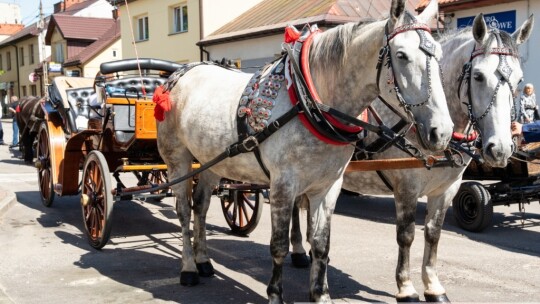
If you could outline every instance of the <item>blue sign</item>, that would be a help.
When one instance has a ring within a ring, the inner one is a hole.
[[[500,30],[503,30],[507,32],[512,33],[516,30],[516,11],[515,10],[511,11],[508,11],[496,13],[488,14],[484,14],[484,19],[488,27],[497,28]],[[457,18],[457,27],[461,28],[469,26],[473,26],[472,25],[474,19],[474,16],[471,17]]]

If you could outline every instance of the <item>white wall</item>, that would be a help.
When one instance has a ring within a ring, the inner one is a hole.
[[[524,80],[519,89],[520,91],[525,83],[532,83],[537,89],[540,88],[540,53],[539,49],[540,45],[540,19],[540,1],[536,0],[528,0],[477,8],[455,12],[451,25],[454,29],[457,25],[457,19],[465,17],[474,16],[480,13],[488,14],[493,13],[515,10],[516,12],[516,30],[520,27],[531,14],[535,15],[536,20],[533,32],[528,42],[520,46],[520,51],[524,73]]]
[[[0,23],[5,24],[22,24],[21,12],[20,11],[20,6],[16,4],[10,3],[0,3]],[[24,1],[28,1],[30,0],[26,0]]]
[[[108,1],[104,0],[100,0],[95,3],[84,9],[74,14],[74,16],[84,17],[105,18],[112,18],[112,11],[113,7],[112,6]]]
[[[263,0],[229,0],[225,1],[221,0],[198,0],[203,2],[202,10],[204,15],[203,37],[207,36],[242,14],[262,1]]]

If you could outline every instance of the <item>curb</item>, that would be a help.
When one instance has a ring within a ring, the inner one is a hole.
[[[3,189],[5,188],[0,187],[0,217],[4,215],[9,209],[11,207],[17,202],[16,196],[13,192]]]

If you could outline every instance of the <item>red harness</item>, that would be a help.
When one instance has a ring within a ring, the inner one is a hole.
[[[313,97],[315,102],[321,103],[320,98],[317,92],[311,76],[309,62],[309,51],[315,35],[322,31],[318,30],[311,32],[302,45],[300,61],[303,76],[306,82],[307,88]],[[316,137],[326,143],[336,145],[347,145],[348,143],[339,142],[325,136],[316,130],[311,124],[304,114],[300,113],[299,118],[305,127]],[[330,114],[328,113],[323,113],[324,116],[333,127],[342,131],[359,133],[363,130],[361,127],[348,125],[344,124]],[[290,43],[297,42],[300,37],[300,33],[291,27],[287,27],[285,31],[285,42]],[[288,89],[289,96],[292,104],[296,105],[299,100],[293,87],[294,83]],[[363,121],[367,122],[368,118],[367,110],[361,113]]]

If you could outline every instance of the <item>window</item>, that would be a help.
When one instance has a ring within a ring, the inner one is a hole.
[[[145,17],[139,17],[137,20],[137,41],[144,41],[149,39],[148,16],[143,16]]]
[[[3,70],[3,58],[1,54],[0,55],[0,70]]]
[[[30,89],[32,97],[33,96],[37,96],[37,86],[35,85],[30,85]]]
[[[29,46],[29,64],[33,64],[35,63],[34,58],[34,46],[35,45],[31,44]]]
[[[63,47],[62,43],[56,43],[55,46],[55,54],[54,61],[58,63],[63,63],[64,59],[63,51]]]
[[[25,86],[20,87],[22,88],[22,96],[27,96],[27,87]]]
[[[186,4],[181,6],[175,7],[173,9],[173,32],[175,33],[188,31],[188,12]]]
[[[22,47],[20,47],[20,53],[19,51],[20,61],[20,66],[24,66],[25,65],[24,56],[24,48]]]
[[[11,71],[11,53],[8,51],[6,54],[6,58],[7,62],[6,63],[8,72],[9,71]]]

